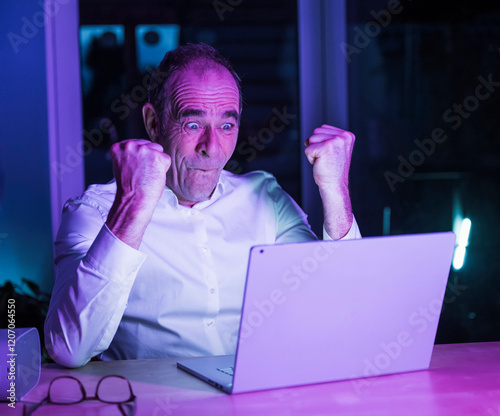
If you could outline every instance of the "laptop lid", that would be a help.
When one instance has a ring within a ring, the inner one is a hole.
[[[452,232],[440,233],[379,237],[342,241],[323,241],[277,245],[256,246],[251,248],[231,393],[236,393],[427,369],[429,365],[455,244],[455,236]]]

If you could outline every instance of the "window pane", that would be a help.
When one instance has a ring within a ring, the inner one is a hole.
[[[90,77],[88,68],[84,68],[84,144],[86,185],[106,182],[112,179],[112,166],[109,157],[109,147],[113,142],[131,138],[147,137],[142,120],[141,108],[146,99],[144,80],[149,76],[147,66],[156,66],[166,52],[179,44],[205,42],[212,45],[231,61],[236,71],[242,78],[244,105],[236,151],[225,168],[238,174],[262,168],[274,174],[283,188],[300,202],[300,140],[298,132],[298,98],[297,9],[295,0],[258,0],[228,3],[199,0],[187,0],[180,2],[166,2],[162,0],[145,0],[129,1],[125,4],[111,0],[81,0],[80,5],[80,21],[82,26],[122,27],[123,38],[118,38],[114,58],[102,53],[97,63],[100,68],[91,71],[103,71]],[[100,80],[107,75],[110,81],[105,85],[89,84],[90,80]]]

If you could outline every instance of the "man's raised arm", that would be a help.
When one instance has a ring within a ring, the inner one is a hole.
[[[116,195],[111,206],[104,201],[102,207],[89,198],[80,198],[67,204],[63,213],[63,219],[56,244],[56,278],[50,305],[45,324],[45,339],[48,352],[55,361],[68,367],[76,367],[84,365],[94,356],[99,354],[108,348],[115,334],[123,315],[131,289],[138,271],[146,256],[138,251],[142,238],[164,189],[166,173],[170,165],[170,159],[161,146],[146,140],[129,140],[113,145],[111,152],[116,183]]]
[[[335,240],[343,238],[349,234],[356,238],[360,236],[359,230],[353,216],[349,192],[349,170],[355,138],[352,133],[329,125],[324,125],[314,130],[313,135],[305,141],[306,148],[305,153],[309,161],[313,166],[313,175],[315,182],[318,186],[323,205],[324,217],[324,228],[329,237]]]
[[[147,140],[130,140],[114,144],[112,150],[113,169],[117,185],[117,191],[115,200],[108,215],[106,223],[111,232],[121,240],[133,248],[138,249],[147,226],[150,221],[157,203],[165,188],[165,178],[171,162],[169,156],[164,153],[161,145]]]

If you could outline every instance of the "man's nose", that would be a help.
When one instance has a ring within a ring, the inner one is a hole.
[[[213,157],[217,155],[220,149],[220,145],[219,138],[217,133],[213,127],[206,127],[203,133],[199,138],[198,144],[196,150],[204,156],[209,157]]]

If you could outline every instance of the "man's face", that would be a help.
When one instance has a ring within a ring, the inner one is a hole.
[[[240,114],[239,107],[239,92],[235,81],[227,69],[218,65],[214,68],[205,69],[202,62],[196,62],[186,69],[176,72],[172,77],[169,84],[169,105],[165,112],[164,120],[160,120],[163,126],[157,141],[163,146],[164,150],[171,158],[171,166],[167,173],[166,183],[176,194],[180,204],[190,206],[197,202],[208,199],[216,187],[221,171],[233,153],[237,140]]]

